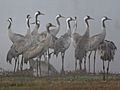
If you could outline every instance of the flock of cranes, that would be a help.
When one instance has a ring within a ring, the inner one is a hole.
[[[12,45],[7,54],[7,62],[11,63],[13,58],[15,60],[14,73],[16,70],[16,63],[17,65],[17,70],[19,70],[19,66],[22,71],[23,67],[23,64],[28,62],[29,60],[33,60],[35,57],[37,61],[37,75],[39,72],[41,76],[41,65],[40,60],[41,62],[41,57],[44,56],[44,59],[48,61],[48,75],[49,73],[49,68],[50,58],[51,54],[53,54],[57,57],[60,52],[61,54],[62,62],[62,66],[61,73],[63,74],[65,73],[64,66],[64,59],[66,50],[70,47],[71,42],[73,43],[75,55],[75,72],[77,69],[77,60],[79,60],[79,66],[80,72],[82,69],[82,63],[84,58],[84,69],[86,72],[86,61],[87,53],[90,52],[89,56],[88,57],[89,63],[88,72],[90,72],[90,57],[93,50],[94,52],[94,74],[95,72],[95,65],[96,53],[98,50],[100,58],[103,60],[103,70],[105,74],[105,70],[104,61],[108,61],[107,74],[109,70],[109,65],[110,61],[114,59],[115,51],[117,49],[115,45],[112,41],[105,40],[106,34],[106,27],[105,22],[108,20],[113,20],[105,16],[101,19],[102,26],[102,30],[101,33],[94,35],[90,37],[89,32],[90,34],[89,20],[94,20],[93,18],[89,16],[85,16],[84,20],[86,25],[86,30],[84,34],[82,35],[80,35],[77,31],[77,17],[69,17],[66,19],[67,29],[64,34],[59,37],[56,37],[56,36],[60,30],[61,29],[60,18],[65,18],[65,17],[59,14],[55,17],[57,24],[58,25],[54,25],[50,23],[46,24],[46,31],[44,31],[40,33],[38,31],[40,27],[40,22],[38,19],[38,17],[44,15],[44,14],[39,11],[37,11],[34,16],[36,22],[30,23],[31,16],[29,15],[27,15],[26,20],[27,29],[27,33],[24,35],[19,34],[15,33],[11,30],[12,22],[12,18],[9,18],[8,20],[9,24],[8,29],[8,34],[9,38],[13,44]],[[33,30],[31,32],[31,24],[33,24],[35,25]],[[19,56],[22,55],[20,66],[19,65]],[[71,28],[71,22],[74,22],[74,24],[73,28]],[[49,49],[51,49],[53,50],[51,53]]]

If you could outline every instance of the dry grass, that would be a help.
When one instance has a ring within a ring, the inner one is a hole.
[[[6,77],[2,78],[1,82],[0,83],[0,90],[120,90],[120,80],[119,76],[115,76],[109,77],[109,80],[107,81],[102,81],[101,76],[92,76],[84,75],[82,76],[76,76],[78,77],[70,76],[65,76],[59,77],[61,76],[51,77],[38,78],[28,77]]]

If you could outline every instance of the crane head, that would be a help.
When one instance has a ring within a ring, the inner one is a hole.
[[[102,21],[111,20],[113,19],[106,17],[108,16],[104,16],[102,19]]]
[[[75,15],[74,19],[77,20],[77,17]]]
[[[74,20],[76,24],[77,22],[77,17],[75,15]]]
[[[73,21],[74,21],[76,20],[71,17],[68,17],[66,20],[66,22]]]
[[[88,15],[87,14],[84,18],[84,20],[94,20],[94,18],[93,18]]]
[[[32,18],[31,17],[28,13],[27,18],[28,19]]]
[[[12,22],[12,18],[9,18],[8,21],[11,22]]]
[[[45,26],[48,27],[57,27],[51,23],[49,23]]]
[[[41,11],[37,11],[35,14],[35,16],[40,15],[44,15],[46,14],[39,12]]]
[[[56,26],[50,23],[49,23],[46,25],[47,31],[49,34],[50,32],[49,28],[52,27],[56,27]]]
[[[75,23],[73,27],[77,27],[77,17],[75,15],[74,19]]]
[[[66,18],[60,14],[59,14],[55,17],[58,18]]]

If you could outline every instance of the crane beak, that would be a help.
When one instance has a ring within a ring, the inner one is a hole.
[[[57,27],[54,25],[50,26],[53,27]]]
[[[40,13],[40,15],[46,15],[44,13]]]
[[[63,16],[61,16],[61,18],[66,18]]]
[[[92,20],[96,20],[94,18],[90,18]]]
[[[107,18],[107,20],[113,20],[111,18]]]

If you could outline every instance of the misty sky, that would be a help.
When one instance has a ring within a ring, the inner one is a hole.
[[[115,60],[109,65],[111,66],[110,68],[112,72],[120,72],[120,59],[119,61],[120,42],[119,37],[120,39],[120,11],[119,13],[120,5],[120,0],[0,0],[0,43],[0,58],[1,62],[0,63],[0,67],[2,67],[6,69],[7,70],[12,70],[13,68],[13,66],[7,63],[6,60],[6,56],[7,52],[12,44],[8,36],[8,28],[7,30],[8,24],[7,20],[9,17],[13,18],[13,20],[12,31],[17,33],[24,34],[22,35],[26,34],[26,24],[25,19],[27,14],[29,14],[33,17],[35,12],[39,10],[44,13],[45,13],[45,16],[41,16],[39,17],[41,24],[41,28],[40,26],[39,32],[46,30],[45,25],[49,22],[56,24],[55,20],[55,16],[60,13],[66,17],[73,16],[71,17],[77,16],[78,18],[78,33],[80,33],[82,35],[85,31],[85,27],[83,19],[85,15],[89,15],[94,18],[95,18],[95,21],[91,21],[90,24],[90,34],[91,36],[101,32],[101,24],[100,20],[102,17],[103,16],[107,16],[113,19],[111,20],[113,21],[107,21],[106,24],[107,28],[107,32],[106,39],[114,41],[118,49],[116,53]],[[65,57],[65,70],[73,70],[74,68],[74,50],[72,45],[72,43],[70,47],[67,51]],[[59,71],[61,68],[61,59],[60,54],[57,60],[54,56],[51,60],[51,62]],[[58,35],[59,36],[65,33],[66,31],[66,24],[64,19],[62,19],[60,20],[61,24],[61,29]],[[101,60],[97,58],[96,63],[96,71],[101,71],[102,69],[102,64]],[[91,68],[92,70],[93,61],[93,57],[91,57]],[[33,18],[32,17],[31,22],[35,19]]]

